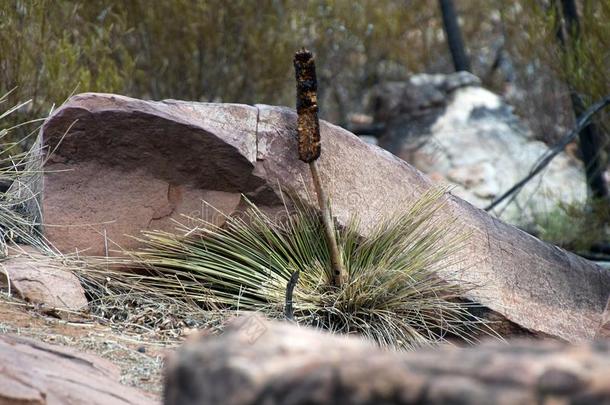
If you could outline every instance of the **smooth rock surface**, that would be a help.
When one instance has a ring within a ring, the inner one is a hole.
[[[159,103],[142,101],[114,95],[83,94],[73,97],[48,120],[43,129],[44,142],[53,153],[45,168],[43,207],[46,235],[60,251],[73,253],[77,250],[90,255],[106,255],[113,249],[134,247],[138,243],[132,238],[145,229],[172,230],[175,226],[174,220],[184,220],[183,215],[204,219],[220,224],[223,216],[201,202],[206,201],[225,214],[232,212],[238,205],[241,193],[261,180],[251,177],[256,151],[256,128],[257,112],[255,107],[190,103],[169,101]]]
[[[466,349],[447,347],[404,353],[383,351],[355,338],[338,337],[284,323],[269,323],[256,317],[247,317],[239,320],[220,336],[202,336],[187,343],[170,358],[167,364],[164,400],[166,405],[253,405],[257,404],[308,405],[342,404],[346,405],[467,404],[601,404],[610,403],[610,341],[580,346],[573,346],[550,341],[517,341],[509,344],[493,342]]]
[[[241,192],[259,206],[272,207],[282,203],[277,186],[296,190],[302,197],[314,195],[307,165],[298,160],[296,154],[296,116],[293,110],[279,107],[177,102],[149,102],[113,95],[89,93],[73,97],[50,117],[43,128],[44,141],[52,150],[66,131],[67,135],[48,161],[43,202],[46,224],[71,224],[67,227],[46,226],[47,237],[67,253],[75,250],[105,253],[104,235],[129,247],[138,245],[124,234],[136,234],[142,229],[174,227],[169,219],[180,218],[179,214],[201,204],[197,196],[215,195],[219,198],[206,200],[227,212],[237,206]],[[469,233],[468,243],[455,255],[460,267],[448,266],[441,277],[460,280],[470,287],[468,298],[480,303],[526,329],[573,341],[591,340],[600,328],[604,311],[610,292],[610,273],[588,261],[541,241],[493,217],[449,193],[435,220],[441,223],[456,221],[455,231]],[[333,212],[341,224],[351,215],[360,217],[360,231],[364,235],[383,218],[405,209],[434,185],[425,175],[389,152],[363,142],[346,130],[321,121],[322,147],[319,170],[333,203]],[[174,187],[184,192],[168,210],[157,209],[171,199],[166,191]],[[156,211],[171,212],[160,220],[152,220]],[[156,197],[140,194],[157,187]],[[142,182],[124,180],[138,177]],[[123,184],[118,190],[114,182]]]
[[[481,209],[485,207],[529,173],[530,169],[549,150],[545,144],[534,139],[532,134],[513,113],[511,107],[495,94],[481,87],[479,79],[465,71],[447,75],[420,74],[412,76],[409,81],[383,83],[372,91],[370,106],[376,124],[386,124],[386,129],[380,140],[381,145],[432,177],[452,186],[455,194]],[[514,201],[500,204],[494,212],[505,221],[525,227],[529,226],[537,218],[548,214],[560,203],[583,203],[587,197],[586,182],[581,162],[562,151],[540,175],[526,185]]]
[[[0,262],[0,283],[5,291],[9,291],[9,283],[11,292],[27,302],[43,305],[43,310],[54,312],[60,317],[67,317],[71,315],[67,311],[74,312],[86,310],[88,305],[84,290],[77,277],[70,271],[62,268],[60,264],[51,262],[50,259],[36,253],[23,251],[19,253],[18,249],[12,249],[10,256]]]
[[[609,339],[610,341],[610,299],[609,299],[607,304],[606,309],[602,317],[602,320],[600,328],[597,333],[596,335],[596,339]]]
[[[126,405],[145,404],[155,404],[156,402],[152,397],[137,390],[119,383],[120,375],[118,368],[105,360],[60,346],[54,346],[28,339],[9,335],[0,335],[0,357],[2,361],[0,367],[0,405],[26,404],[30,405],[78,405],[82,404],[109,405],[122,404]]]

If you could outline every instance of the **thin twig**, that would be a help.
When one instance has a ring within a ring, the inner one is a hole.
[[[590,122],[592,116],[610,104],[610,94],[587,109],[583,115],[578,119],[576,127],[572,130],[544,154],[532,168],[528,175],[514,185],[507,191],[487,206],[484,211],[490,211],[512,194],[520,191],[522,187],[545,168],[571,141],[575,139],[578,135]]]

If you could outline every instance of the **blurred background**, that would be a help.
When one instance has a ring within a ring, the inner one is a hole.
[[[43,114],[53,105],[61,104],[71,93],[87,91],[112,92],[143,98],[278,104],[292,106],[294,102],[292,54],[303,45],[316,53],[321,93],[321,114],[327,119],[341,125],[348,124],[348,115],[362,110],[366,91],[379,82],[404,79],[415,73],[447,73],[453,71],[438,2],[426,0],[306,0],[183,0],[161,1],[132,0],[100,1],[5,0],[0,3],[0,94],[17,87],[11,97],[15,102],[33,98],[27,114]],[[606,1],[583,1],[580,10],[583,44],[579,47],[580,65],[572,66],[560,54],[555,31],[555,12],[549,1],[533,0],[505,1],[483,0],[457,0],[455,4],[473,73],[482,79],[486,87],[505,96],[541,139],[553,139],[573,123],[566,80],[575,85],[589,103],[609,90],[610,4]]]
[[[442,14],[442,4],[454,6],[452,19],[458,23],[469,71],[480,78],[482,87],[500,96],[531,131],[532,138],[550,145],[561,138],[575,124],[575,116],[610,91],[610,1],[515,0],[457,0],[450,2],[423,0],[257,0],[184,0],[162,1],[130,0],[100,1],[4,0],[0,2],[0,94],[11,92],[6,103],[11,106],[28,99],[33,101],[8,118],[16,123],[46,116],[53,106],[57,107],[73,93],[89,91],[118,93],[138,98],[274,104],[294,107],[295,87],[292,57],[295,50],[305,46],[316,54],[322,118],[356,131],[359,124],[370,123],[372,90],[385,83],[405,81],[419,73],[449,73],[459,70],[450,51]],[[605,171],[609,114],[603,112],[595,116],[598,136],[595,151],[600,173]],[[572,148],[575,159],[583,159],[581,148]],[[569,4],[576,6],[577,20],[570,16]],[[574,106],[575,94],[581,106]]]

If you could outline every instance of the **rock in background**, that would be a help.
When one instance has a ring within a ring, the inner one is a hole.
[[[407,82],[390,82],[379,85],[371,92],[369,104],[376,124],[386,124],[379,142],[380,146],[384,147],[436,180],[453,186],[453,193],[480,208],[485,207],[529,173],[530,169],[548,149],[547,145],[534,139],[533,135],[512,112],[512,108],[497,95],[481,87],[479,79],[466,71],[447,75],[414,74]],[[550,212],[560,202],[583,202],[587,196],[586,183],[582,163],[564,152],[558,155],[541,174],[528,183],[512,203],[503,203],[494,211],[504,220],[516,225],[528,227],[537,213]]]

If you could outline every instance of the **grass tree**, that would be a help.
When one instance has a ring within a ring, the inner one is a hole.
[[[310,51],[304,49],[295,53],[294,62],[297,86],[297,108],[298,120],[297,124],[298,136],[298,154],[301,161],[309,164],[312,179],[323,221],[326,240],[328,244],[332,270],[332,282],[337,287],[341,287],[347,277],[340,250],[337,244],[335,230],[329,198],[325,191],[319,174],[317,162],[321,153],[321,147],[320,128],[318,116],[317,93],[317,82],[314,57]]]
[[[472,341],[488,327],[470,313],[470,306],[460,299],[466,291],[463,285],[438,278],[438,271],[461,265],[452,259],[454,252],[463,246],[465,235],[455,231],[452,224],[435,222],[434,215],[443,205],[443,190],[432,190],[398,215],[380,223],[367,237],[361,236],[358,218],[354,218],[345,226],[336,230],[337,241],[348,276],[341,287],[329,287],[328,282],[331,259],[325,227],[317,209],[309,203],[297,200],[285,205],[286,213],[282,222],[250,203],[248,216],[227,216],[223,227],[202,221],[193,224],[192,220],[174,232],[156,231],[146,232],[140,240],[143,246],[126,261],[117,259],[116,264],[132,266],[140,270],[131,272],[111,268],[107,259],[97,268],[90,266],[81,273],[86,285],[99,285],[105,294],[126,292],[143,296],[186,301],[204,308],[261,312],[273,318],[283,318],[287,285],[296,271],[300,269],[300,280],[294,292],[293,312],[295,322],[340,333],[364,335],[384,346],[410,348],[446,341],[449,337]]]
[[[91,295],[103,302],[108,295],[145,297],[149,301],[182,301],[213,312],[241,310],[262,312],[269,317],[283,319],[287,313],[295,322],[341,333],[364,335],[384,346],[410,348],[446,341],[453,337],[472,342],[487,326],[472,314],[469,307],[461,298],[465,293],[464,285],[450,280],[450,269],[461,267],[452,254],[463,245],[466,236],[449,221],[436,221],[436,214],[445,202],[445,191],[433,189],[362,236],[358,218],[354,217],[340,227],[334,225],[330,201],[321,182],[317,164],[321,151],[314,62],[311,52],[303,50],[296,53],[294,60],[297,82],[298,135],[298,158],[310,166],[318,204],[295,197],[297,193],[282,193],[290,197],[284,205],[285,213],[279,220],[249,202],[245,215],[226,215],[222,226],[199,219],[190,218],[174,232],[147,231],[138,239],[142,247],[119,258],[104,258],[100,264],[88,263],[80,274]],[[135,271],[125,272],[124,266],[132,267]]]

